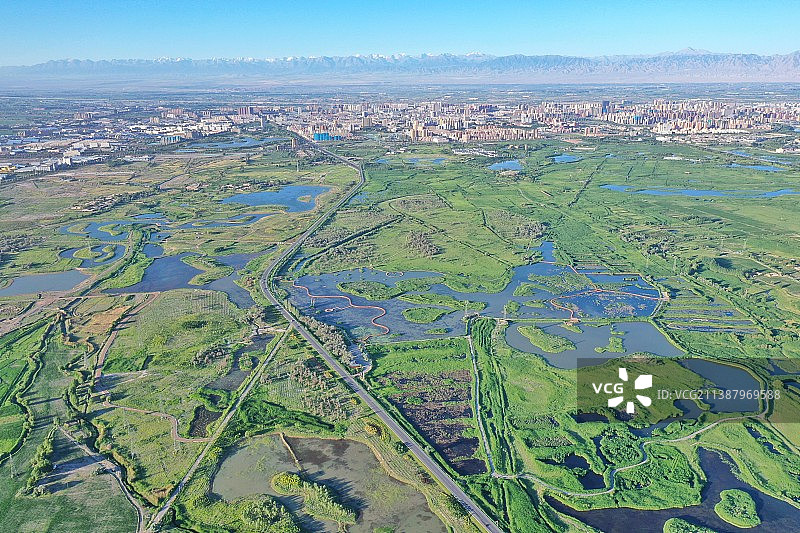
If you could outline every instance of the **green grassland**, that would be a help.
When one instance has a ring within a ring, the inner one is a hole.
[[[405,319],[411,322],[425,324],[431,323],[437,320],[449,312],[449,311],[438,308],[430,307],[419,307],[417,308],[410,308],[403,311],[403,315]]]
[[[111,385],[104,397],[98,397],[93,405],[94,423],[100,428],[102,437],[99,444],[112,452],[130,468],[134,485],[145,497],[154,502],[165,495],[165,491],[180,478],[201,447],[199,443],[175,442],[170,421],[154,415],[117,408],[109,409],[103,402],[106,397],[113,405],[171,415],[176,418],[178,434],[186,439],[197,408],[206,404],[196,393],[230,371],[233,351],[244,344],[247,328],[244,313],[231,304],[223,294],[209,291],[177,290],[162,294],[135,316],[131,325],[120,330],[109,351],[104,369]]]
[[[713,530],[679,518],[670,518],[665,524],[663,530],[664,533],[714,533]]]
[[[122,329],[109,352],[105,369],[107,373],[141,371],[153,366],[180,367],[192,367],[192,358],[200,351],[220,343],[236,344],[244,339],[245,326],[242,321],[243,313],[230,303],[224,294],[200,290],[182,289],[161,294],[156,300],[137,315],[134,327]]]
[[[371,300],[381,300],[390,299],[401,294],[402,290],[394,288],[382,283],[374,281],[356,281],[352,282],[345,282],[338,284],[339,290]]]
[[[560,353],[567,350],[575,350],[575,345],[569,339],[556,335],[548,333],[533,325],[519,326],[520,333],[524,336],[535,346],[546,352],[553,353]]]
[[[233,273],[233,268],[213,258],[189,255],[182,258],[183,262],[202,271],[202,273],[196,275],[188,282],[192,285],[204,285]]]
[[[721,501],[715,505],[714,509],[716,514],[725,521],[737,527],[744,528],[750,528],[758,526],[761,522],[756,509],[756,505],[752,498],[747,492],[736,489],[722,490],[720,495]]]

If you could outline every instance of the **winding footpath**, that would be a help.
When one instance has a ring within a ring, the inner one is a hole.
[[[365,182],[363,170],[360,165],[320,147],[313,145],[321,152],[357,170],[359,175],[359,182],[334,205],[322,215],[299,237],[273,260],[262,276],[260,282],[261,290],[272,305],[279,310],[292,327],[300,333],[326,362],[359,397],[406,446],[418,461],[425,466],[437,481],[459,501],[470,515],[482,528],[490,533],[501,533],[502,531],[492,520],[455,481],[365,389],[299,321],[293,316],[273,293],[272,282],[283,263],[297,251],[304,241],[355,195]]]
[[[314,299],[344,299],[349,304],[343,307],[325,309],[328,312],[350,308],[357,309],[373,309],[379,312],[370,318],[371,324],[384,332],[379,335],[385,335],[390,332],[390,328],[375,321],[387,314],[386,309],[382,307],[374,305],[362,305],[354,304],[351,298],[345,295],[318,295],[312,294],[307,286],[301,285],[293,281],[292,287],[305,290],[306,294],[310,299],[313,306]],[[363,342],[376,335],[370,334],[358,340]]]
[[[114,404],[107,400],[105,400],[102,405],[109,408],[122,410],[142,414],[155,416],[161,419],[168,419],[171,423],[171,436],[176,442],[187,443],[203,443],[208,442],[212,439],[210,437],[202,438],[189,438],[181,437],[178,431],[179,423],[176,417],[170,414]]]

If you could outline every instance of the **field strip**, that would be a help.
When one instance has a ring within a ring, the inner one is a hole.
[[[474,400],[475,416],[480,430],[481,438],[486,455],[492,477],[496,474],[496,469],[481,415],[480,400],[480,381],[479,372],[477,364],[477,354],[475,350],[474,343],[471,333],[468,333],[467,337],[470,350],[472,363],[475,376]]]
[[[101,349],[98,353],[95,372],[94,373],[94,379],[98,380],[102,378],[102,373],[106,357],[122,326],[127,324],[129,320],[137,314],[148,305],[153,302],[159,293],[149,293],[145,300],[125,314],[114,327]]]

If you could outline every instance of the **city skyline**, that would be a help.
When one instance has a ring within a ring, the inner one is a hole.
[[[211,2],[139,2],[135,11],[127,3],[115,1],[93,3],[95,8],[78,10],[60,2],[43,2],[33,5],[12,0],[6,10],[6,26],[0,40],[0,66],[27,65],[62,59],[153,59],[165,57],[206,58],[270,58],[369,55],[421,54],[556,55],[591,57],[610,55],[651,55],[691,48],[721,53],[787,54],[798,49],[791,24],[800,14],[800,5],[788,2],[751,3],[739,1],[677,2],[573,2],[557,5],[540,2],[509,2],[490,7],[480,2],[405,3],[401,6],[363,2],[317,5],[311,10],[304,6],[244,1],[224,6]]]

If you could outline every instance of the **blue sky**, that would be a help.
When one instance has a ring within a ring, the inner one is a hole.
[[[797,24],[800,19],[800,1],[741,0],[642,0],[458,1],[430,0],[352,1],[342,0],[266,1],[232,0],[215,2],[204,0],[115,0],[93,1],[65,0],[1,0],[0,65],[21,65],[66,58],[87,59],[184,57],[192,58],[317,56],[321,55],[455,53],[600,55],[657,53],[690,47],[722,52],[785,53],[800,49]]]

